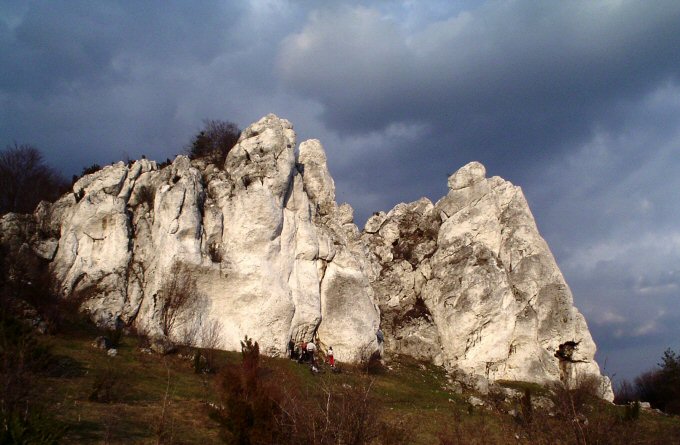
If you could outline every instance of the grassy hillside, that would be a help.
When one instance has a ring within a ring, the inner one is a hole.
[[[64,431],[58,443],[135,443],[194,444],[221,443],[224,438],[235,440],[233,420],[252,408],[251,431],[259,427],[283,431],[277,436],[282,443],[296,443],[294,437],[315,437],[314,443],[346,443],[339,436],[360,428],[372,443],[406,444],[605,443],[680,443],[680,419],[643,409],[638,418],[630,410],[576,394],[547,397],[550,393],[536,385],[507,382],[505,386],[515,390],[497,390],[488,395],[454,391],[446,373],[440,368],[404,357],[397,358],[383,366],[366,369],[343,366],[342,373],[333,373],[325,366],[320,374],[312,374],[308,367],[287,359],[261,358],[255,374],[260,393],[250,392],[234,384],[235,379],[248,378],[243,372],[240,353],[219,352],[216,361],[223,371],[219,373],[195,373],[191,356],[179,353],[163,356],[148,353],[139,348],[140,338],[124,336],[114,358],[91,345],[98,332],[85,328],[55,335],[37,337],[38,345],[49,347],[49,364],[30,374],[30,392],[25,398],[26,406],[46,429]],[[267,400],[266,408],[276,410],[276,415],[263,414],[258,401]],[[258,443],[258,434],[252,434],[251,443]]]

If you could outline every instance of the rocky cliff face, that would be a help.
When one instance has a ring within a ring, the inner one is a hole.
[[[400,204],[388,213],[377,213],[368,220],[362,238],[371,253],[371,279],[388,335],[386,339],[387,349],[440,363],[469,375],[484,376],[491,380],[500,379],[534,381],[573,379],[579,375],[599,375],[599,368],[594,359],[595,347],[584,318],[574,307],[571,293],[545,241],[541,238],[521,189],[497,177],[485,178],[485,167],[473,161],[449,177],[449,193],[435,204],[425,198],[410,204]]]
[[[521,189],[497,177],[486,179],[483,165],[471,162],[449,178],[449,194],[433,205],[427,198],[373,215],[361,233],[354,224],[352,207],[335,203],[335,189],[321,144],[316,139],[301,143],[296,154],[295,134],[289,122],[270,114],[245,130],[223,166],[179,156],[170,166],[159,169],[154,162],[142,159],[129,166],[120,163],[79,179],[71,192],[53,204],[42,203],[32,217],[7,215],[0,220],[3,243],[15,243],[47,261],[61,296],[80,299],[97,323],[111,325],[119,320],[154,335],[185,336],[197,324],[218,326],[223,348],[236,350],[245,334],[257,340],[266,354],[283,354],[289,339],[306,340],[317,334],[322,346],[332,345],[338,361],[355,361],[379,349],[375,334],[382,320],[386,353],[402,353],[443,364],[450,369],[489,378],[546,381],[581,373],[599,375],[599,368],[593,359],[595,347],[582,316],[573,306],[571,294],[544,240],[539,235]],[[169,283],[191,282],[197,292],[192,312],[178,318],[169,331],[163,321]],[[193,334],[191,340],[200,344],[202,336]]]

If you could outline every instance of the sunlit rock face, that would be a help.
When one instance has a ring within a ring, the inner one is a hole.
[[[205,325],[218,320],[223,349],[238,349],[245,335],[257,340],[264,354],[284,355],[289,341],[308,341],[316,334],[323,345],[333,346],[337,360],[356,361],[363,354],[379,349],[375,335],[379,322],[379,313],[365,268],[367,259],[349,206],[335,204],[335,185],[327,169],[325,151],[317,140],[302,142],[296,155],[295,134],[289,122],[270,114],[244,130],[238,144],[230,151],[223,166],[179,156],[172,164],[160,170],[154,162],[142,159],[128,166],[121,162],[79,179],[67,195],[35,217],[52,223],[54,237],[42,241],[41,246],[57,246],[50,268],[62,296],[83,299],[83,305],[101,325],[113,325],[117,319],[155,336],[162,334],[162,288],[179,263],[187,279],[195,280],[201,301],[191,319],[177,322],[170,336],[181,341],[185,326],[199,319]],[[196,334],[191,339],[200,344],[203,338]]]
[[[483,165],[471,162],[449,178],[449,193],[435,204],[424,198],[372,216],[361,233],[354,224],[352,207],[335,202],[335,187],[321,142],[312,139],[298,145],[291,123],[270,114],[246,128],[222,165],[180,156],[163,169],[150,160],[114,164],[78,180],[71,191],[54,204],[42,203],[32,216],[7,215],[0,220],[4,243],[22,241],[29,250],[48,263],[56,288],[63,297],[82,299],[82,306],[102,326],[121,322],[153,335],[162,335],[164,286],[173,278],[195,282],[197,303],[189,316],[181,317],[168,334],[176,341],[204,342],[199,326],[218,326],[222,348],[238,350],[245,335],[257,340],[264,354],[283,355],[290,340],[298,342],[317,338],[323,348],[332,346],[339,361],[356,361],[382,348],[385,354],[408,354],[472,376],[542,382],[584,374],[600,375],[593,358],[595,347],[582,315],[573,307],[572,296],[544,240],[540,236],[521,189],[499,178],[486,178]],[[380,325],[385,333],[385,345],[379,345],[375,334]]]
[[[485,178],[485,167],[473,161],[449,177],[449,193],[435,204],[426,199],[408,204],[399,204],[389,212],[376,214],[367,221],[362,238],[371,253],[371,279],[382,314],[387,350],[430,360],[469,375],[482,376],[490,380],[504,379],[543,382],[554,380],[574,381],[580,376],[600,376],[600,369],[594,359],[595,347],[584,318],[573,305],[572,295],[547,245],[540,235],[521,189],[498,177]],[[608,380],[603,379],[604,397],[613,398]]]

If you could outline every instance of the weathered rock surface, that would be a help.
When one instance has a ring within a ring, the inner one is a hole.
[[[545,241],[541,238],[521,189],[498,177],[486,178],[484,166],[473,161],[448,178],[449,193],[435,204],[425,199],[409,204],[400,204],[387,214],[379,213],[368,220],[362,239],[370,249],[373,266],[371,278],[382,313],[386,339],[386,348],[390,351],[432,360],[470,376],[482,376],[491,381],[502,379],[544,382],[561,379],[573,381],[578,375],[601,375],[594,358],[595,346],[583,317],[574,307],[571,293]],[[612,398],[609,381],[603,379],[603,391],[608,398]]]
[[[540,237],[521,189],[499,178],[486,178],[483,165],[471,162],[449,178],[449,194],[434,204],[425,198],[370,217],[363,232],[357,230],[349,204],[336,205],[334,185],[320,141],[301,142],[297,156],[295,134],[289,122],[270,114],[246,129],[222,166],[181,156],[162,170],[150,160],[114,164],[76,181],[71,192],[53,204],[41,203],[33,215],[5,215],[0,221],[0,240],[16,251],[24,250],[48,263],[61,296],[82,299],[82,305],[99,324],[111,326],[123,322],[160,339],[167,333],[173,340],[215,344],[206,327],[217,327],[220,347],[237,350],[245,334],[258,341],[264,354],[283,355],[290,338],[297,342],[317,337],[322,347],[332,346],[339,361],[356,361],[379,350],[375,333],[382,321],[386,354],[407,354],[443,365],[475,378],[544,381],[573,377],[578,373],[600,375],[593,358],[595,347],[582,316],[573,306],[572,296],[544,240]],[[178,273],[197,290],[192,311],[181,315],[170,329],[165,321],[168,279]]]
[[[50,261],[50,269],[63,297],[83,299],[83,305],[101,325],[114,326],[119,320],[157,338],[163,334],[163,287],[172,271],[182,270],[188,280],[195,280],[201,303],[188,317],[180,316],[169,337],[182,342],[186,326],[200,320],[206,327],[218,322],[221,347],[236,350],[246,335],[258,341],[263,352],[271,355],[284,354],[289,340],[308,341],[316,334],[323,345],[333,345],[337,360],[354,361],[378,348],[375,333],[379,324],[379,313],[365,269],[367,259],[348,205],[336,206],[335,189],[321,144],[314,140],[302,143],[296,159],[294,130],[289,122],[270,114],[246,129],[222,166],[180,156],[170,166],[160,170],[155,163],[144,159],[127,166],[121,162],[79,179],[72,191],[53,204],[42,203],[33,216],[7,215],[2,218],[3,240],[22,241],[39,256]],[[189,340],[200,344],[204,336],[195,332]],[[46,226],[39,237],[36,227]],[[183,269],[172,269],[179,262]]]

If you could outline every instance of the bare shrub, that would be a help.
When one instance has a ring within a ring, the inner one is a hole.
[[[55,367],[63,364],[58,362],[57,358],[50,353],[49,349],[37,341],[32,330],[19,320],[6,313],[7,306],[0,305],[0,444],[47,444],[57,443],[65,433],[66,426],[57,421],[47,412],[42,412],[39,406],[34,402],[36,397],[36,376],[40,373],[48,374],[55,371]]]
[[[93,381],[91,391],[88,397],[89,401],[104,403],[110,403],[121,399],[121,393],[120,393],[124,386],[123,375],[114,365],[110,359],[106,366],[102,369],[96,372]]]
[[[385,423],[380,417],[380,401],[373,395],[374,379],[366,375],[360,375],[350,383],[341,383],[329,376],[321,377],[318,385],[310,386],[304,385],[300,378],[285,367],[268,368],[261,363],[258,344],[247,337],[241,344],[241,364],[228,364],[221,369],[216,380],[220,404],[212,413],[212,417],[222,425],[222,439],[229,443],[272,444],[289,445],[298,444],[323,445],[351,444],[356,445],[379,444],[388,445],[410,443],[412,428],[402,422]]]
[[[329,381],[323,381],[320,386],[320,393],[304,393],[295,385],[284,385],[280,390],[279,396],[276,400],[275,425],[278,442],[284,444],[308,443],[313,445],[386,443],[409,443],[409,435],[403,425],[388,424],[380,420],[377,400],[373,396],[373,379],[364,377],[352,384],[334,385]]]
[[[657,369],[643,373],[635,379],[635,391],[638,399],[644,401],[650,402],[651,406],[672,414],[680,414],[680,356],[669,348],[663,354],[661,363],[658,364],[659,369]]]
[[[223,347],[223,340],[222,336],[223,326],[218,320],[212,319],[212,320],[204,324],[201,331],[201,345],[203,349],[202,353],[205,358],[205,370],[212,372],[216,370],[217,366],[216,360],[217,356],[217,350]]]
[[[561,382],[551,385],[552,400],[555,405],[556,413],[565,418],[569,418],[573,419],[584,413],[584,409],[587,403],[601,398],[601,379],[599,376],[587,375],[580,375],[575,378],[571,384],[566,384]]]
[[[196,331],[194,327],[187,328],[185,332],[178,332],[176,328],[184,321],[184,326],[197,316],[205,299],[198,291],[196,280],[192,275],[191,269],[182,263],[174,263],[158,292],[158,297],[161,329],[164,335],[169,338],[173,334],[176,338],[179,334],[192,336]],[[190,337],[184,340],[192,340]]]
[[[0,152],[0,215],[9,212],[28,213],[32,212],[41,200],[53,201],[62,193],[66,191],[68,184],[55,170],[45,164],[42,154],[38,149],[30,145],[19,145],[15,143],[14,146],[8,146]]]
[[[141,185],[136,193],[137,199],[138,204],[146,203],[149,209],[154,209],[155,193],[155,188],[148,185]]]
[[[216,380],[216,388],[223,409],[215,409],[211,415],[222,427],[222,437],[226,442],[242,444],[253,443],[274,443],[273,439],[274,435],[273,424],[275,406],[272,396],[272,392],[268,390],[266,383],[262,381],[259,366],[259,344],[246,337],[241,344],[242,361],[240,365],[231,364],[222,368]]]
[[[204,326],[204,315],[202,308],[205,303],[205,296],[199,293],[198,297],[198,301],[193,304],[189,307],[185,308],[179,321],[176,331],[175,337],[180,344],[191,347],[198,345],[202,341]]]
[[[160,412],[154,426],[154,433],[156,437],[156,444],[159,445],[172,444],[174,436],[174,418],[172,410],[172,401],[170,396],[171,380],[170,369],[166,361],[165,363],[167,374],[166,385]]]
[[[619,434],[623,431],[618,426],[620,418],[600,409],[603,393],[602,378],[594,375],[577,375],[575,379],[568,385],[562,382],[550,386],[551,398],[554,404],[555,420],[544,419],[539,424],[544,432],[548,431],[555,435],[559,430],[564,435],[568,430],[571,434],[572,443],[580,444],[599,443],[627,443],[624,439],[625,434]],[[538,437],[542,434],[534,427],[534,437]]]
[[[439,445],[473,445],[502,444],[509,443],[510,437],[507,431],[494,431],[487,421],[487,416],[477,416],[469,419],[465,422],[463,422],[459,413],[456,413],[450,424],[445,427],[438,435]]]
[[[55,333],[61,325],[62,311],[60,306],[61,300],[57,294],[52,291],[51,279],[48,263],[35,255],[28,249],[13,249],[5,245],[6,254],[5,260],[0,265],[0,274],[3,278],[2,297],[6,299],[4,307],[12,311],[16,315],[25,320],[44,333]]]
[[[98,164],[95,163],[91,165],[83,168],[81,172],[81,177],[91,174],[95,173],[101,170],[103,168]]]
[[[47,365],[50,356],[49,351],[38,343],[30,329],[20,321],[4,313],[4,307],[0,313],[0,414],[3,419],[9,418],[21,411],[21,406],[29,396],[31,392],[34,372],[43,368]]]
[[[626,405],[624,413],[623,420],[628,421],[634,421],[638,420],[640,415],[641,405],[639,401],[632,401]]]
[[[219,165],[223,164],[229,151],[234,147],[238,140],[241,132],[237,125],[231,122],[216,120],[204,120],[204,127],[193,138],[187,149],[190,159],[207,158],[212,162]]]
[[[623,380],[615,387],[615,396],[614,403],[616,404],[623,405],[628,404],[639,399],[636,391],[633,385],[627,380]]]

